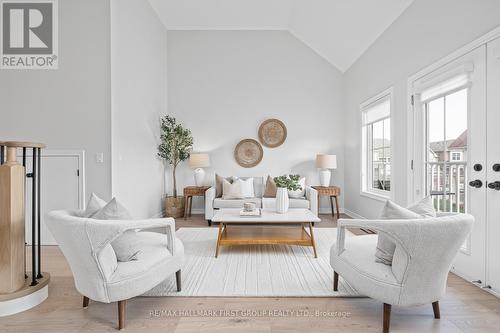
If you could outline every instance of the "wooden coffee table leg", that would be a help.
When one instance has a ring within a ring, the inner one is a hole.
[[[313,229],[312,223],[310,221],[309,226],[310,233],[312,248],[313,246],[314,256],[316,258],[317,258],[317,254],[315,242],[314,238]]]
[[[216,248],[215,258],[217,258],[219,253],[219,249],[221,236],[222,235],[223,223],[219,223],[218,236]]]

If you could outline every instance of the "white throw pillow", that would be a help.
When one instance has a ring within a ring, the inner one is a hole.
[[[388,199],[385,205],[379,218],[383,220],[406,219],[417,219],[422,218],[422,216],[410,210],[400,206],[393,202]],[[375,253],[376,261],[388,265],[392,265],[393,256],[395,251],[396,246],[392,240],[380,232],[378,236],[378,241]]]
[[[86,208],[83,217],[90,217],[105,206],[106,205],[106,201],[100,198],[94,193],[92,193],[90,197]]]
[[[253,177],[252,177],[245,179],[240,179],[242,178],[235,180],[240,182],[241,189],[241,193],[244,198],[253,198],[255,197],[254,188],[254,181]]]
[[[306,181],[305,177],[301,177],[298,182],[301,187],[301,189],[294,191],[288,191],[290,199],[291,198],[304,198],[305,196],[305,187]]]
[[[380,219],[388,220],[401,219],[417,219],[422,217],[419,214],[401,206],[388,199],[380,215]]]
[[[140,241],[135,230],[126,231],[110,243],[116,255],[118,261],[125,262],[133,260],[137,260],[137,255],[141,252]],[[122,220],[128,220],[132,219],[127,209],[122,206],[114,197],[110,202],[92,216],[92,218],[100,220],[114,220],[118,223]]]
[[[93,214],[92,218],[102,220],[128,220],[132,219],[128,210],[119,203],[116,198],[114,198],[109,202],[102,208],[94,214]]]
[[[242,199],[244,198],[242,192],[242,184],[241,180],[238,179],[231,183],[225,179],[223,179],[222,186],[223,184],[222,197],[224,199]]]
[[[407,208],[409,210],[418,214],[424,217],[436,217],[437,214],[433,204],[431,196],[427,196],[419,202]]]

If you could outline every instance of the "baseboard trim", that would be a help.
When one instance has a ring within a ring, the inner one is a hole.
[[[489,293],[493,295],[498,298],[500,298],[500,293],[492,289],[487,287],[486,288],[484,284],[473,282],[471,277],[461,272],[457,271],[452,267],[450,271],[451,273],[455,275],[474,286],[480,288],[480,289]]]
[[[344,209],[344,213],[352,218],[357,219],[366,219],[366,218],[356,213],[346,209]]]

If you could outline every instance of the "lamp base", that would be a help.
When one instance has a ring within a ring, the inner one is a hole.
[[[326,187],[330,186],[331,172],[331,171],[327,169],[324,169],[319,171],[320,185],[324,187]]]
[[[195,185],[199,187],[199,186],[203,186],[205,177],[205,173],[204,169],[200,168],[198,168],[194,170]]]

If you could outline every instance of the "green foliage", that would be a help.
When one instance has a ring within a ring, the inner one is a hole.
[[[175,118],[167,115],[160,119],[160,127],[161,131],[160,136],[161,142],[158,148],[158,156],[166,160],[170,165],[177,166],[180,162],[189,158],[191,149],[193,144],[193,138],[190,130],[183,128],[181,124],[178,124]]]
[[[158,156],[166,160],[167,163],[173,166],[173,194],[175,198],[177,196],[175,171],[178,164],[183,161],[188,159],[190,157],[190,153],[193,143],[193,138],[190,130],[185,128],[180,124],[178,124],[175,118],[167,115],[160,119],[160,138],[161,142],[158,148]]]
[[[300,175],[284,175],[273,178],[277,187],[282,188],[286,188],[290,191],[293,191],[302,190],[302,188],[299,184]]]

